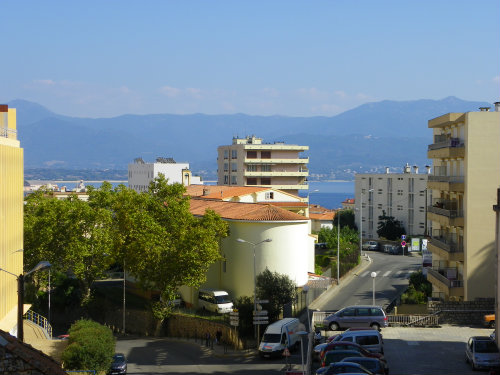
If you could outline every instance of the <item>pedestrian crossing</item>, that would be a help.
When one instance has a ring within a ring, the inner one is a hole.
[[[371,277],[371,273],[374,272],[376,273],[376,277],[389,277],[400,278],[409,279],[412,273],[418,272],[415,270],[389,270],[382,273],[382,271],[373,271],[369,270],[371,271],[366,271],[356,276],[361,277]]]

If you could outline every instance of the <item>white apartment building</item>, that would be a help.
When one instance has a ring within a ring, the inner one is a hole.
[[[128,164],[128,187],[138,192],[147,191],[150,183],[152,181],[161,173],[165,176],[169,183],[180,183],[186,186],[193,184],[202,184],[201,178],[197,176],[192,176],[191,172],[189,168],[189,163],[177,163],[173,158],[164,158],[158,157],[154,163],[147,163],[141,158],[135,158],[134,163]]]
[[[401,223],[409,236],[421,236],[425,235],[426,219],[426,192],[428,176],[431,167],[426,166],[426,171],[420,174],[417,166],[411,167],[407,164],[403,169],[403,173],[390,173],[387,167],[386,173],[360,174],[355,175],[355,217],[358,228],[362,230],[362,237],[368,239],[378,239],[378,218],[383,215],[384,210],[387,216],[392,216]]]
[[[232,145],[218,146],[218,185],[247,186],[262,186],[282,190],[297,195],[300,190],[308,189],[307,178],[309,174],[307,166],[309,159],[305,157],[299,157],[300,153],[308,150],[309,146],[289,145],[282,142],[276,142],[272,144],[263,143],[261,138],[253,136],[242,138],[234,137]]]

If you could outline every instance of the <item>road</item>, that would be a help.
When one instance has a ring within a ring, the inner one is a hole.
[[[333,289],[329,296],[323,297],[315,303],[314,308],[324,311],[333,310],[338,310],[344,307],[352,305],[372,305],[373,280],[371,276],[371,272],[376,272],[375,285],[375,305],[385,306],[404,291],[408,286],[408,280],[411,274],[421,269],[421,256],[413,256],[391,255],[385,253],[370,251],[366,254],[372,259],[369,265],[356,273],[354,273],[345,280],[344,283]]]

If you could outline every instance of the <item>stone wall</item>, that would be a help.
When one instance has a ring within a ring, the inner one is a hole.
[[[494,299],[481,299],[483,300],[471,301],[463,301],[459,302],[451,301],[442,302],[438,301],[428,301],[428,308],[429,314],[439,313],[439,324],[453,324],[475,326],[483,325],[484,315],[493,313],[495,312]]]

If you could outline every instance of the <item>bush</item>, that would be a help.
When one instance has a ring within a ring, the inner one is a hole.
[[[423,304],[427,303],[427,299],[432,295],[432,284],[428,281],[421,271],[414,273],[410,276],[409,287],[405,293],[401,297],[401,302],[407,304]]]
[[[82,319],[73,324],[69,331],[69,344],[62,354],[62,360],[66,369],[71,370],[86,370],[107,371],[110,367],[115,349],[115,341],[112,332],[109,328],[90,320],[84,320]]]

